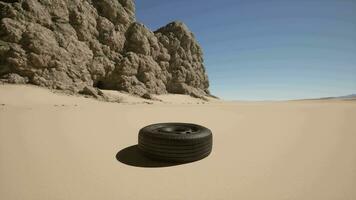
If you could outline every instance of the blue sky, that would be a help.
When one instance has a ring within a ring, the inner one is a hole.
[[[210,80],[210,89],[213,94],[227,100],[277,100],[334,96],[356,93],[356,0],[221,0],[217,1],[205,0],[136,0],[136,11],[137,21],[145,23],[152,31],[175,20],[183,21],[193,32],[204,51],[205,66]]]

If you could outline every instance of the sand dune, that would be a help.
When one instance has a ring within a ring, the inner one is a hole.
[[[356,101],[304,101],[282,102],[232,102],[212,101],[203,103],[199,100],[184,96],[171,95],[161,96],[162,103],[157,101],[150,104],[140,102],[145,100],[126,97],[126,103],[107,103],[81,97],[75,97],[52,93],[44,89],[28,86],[0,85],[0,199],[12,200],[85,199],[145,199],[150,200],[191,199],[214,200],[218,199],[279,200],[351,200],[356,199]],[[192,163],[172,166],[168,164],[152,162],[139,155],[133,145],[137,144],[137,132],[142,127],[153,122],[196,122],[211,129],[214,135],[214,145],[212,154],[205,159]]]

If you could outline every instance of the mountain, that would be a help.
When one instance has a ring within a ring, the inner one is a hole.
[[[347,99],[350,98],[356,98],[356,94],[352,94],[350,95],[342,96],[338,97],[334,97],[337,98]]]
[[[209,94],[209,82],[203,62],[203,53],[193,34],[183,22],[173,22],[153,32],[143,25],[135,20],[135,6],[133,0],[74,0],[70,1],[64,0],[49,1],[33,0],[9,0],[0,2],[0,81],[10,83],[28,83],[53,89],[66,90],[75,93],[100,94],[97,88],[123,91],[140,96],[148,97],[153,94],[175,93],[201,97]]]
[[[315,99],[316,100],[326,100],[330,99],[333,100],[356,100],[356,94],[352,94],[350,95],[341,96],[335,97],[327,97]]]

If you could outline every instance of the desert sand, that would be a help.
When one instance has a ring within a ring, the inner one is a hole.
[[[235,102],[213,101],[204,103],[190,97],[175,95],[158,96],[163,102],[149,102],[132,97],[126,97],[124,103],[108,103],[86,98],[53,93],[48,90],[31,86],[0,85],[0,199],[9,200],[46,200],[50,199],[67,200],[89,199],[122,200],[138,199],[153,200],[189,199],[200,200],[235,199],[255,200],[356,200],[356,101],[296,101],[274,102]],[[147,160],[138,153],[136,147],[138,130],[146,125],[160,122],[190,122],[200,124],[211,129],[214,135],[214,145],[212,154],[203,160],[181,165],[173,165]]]

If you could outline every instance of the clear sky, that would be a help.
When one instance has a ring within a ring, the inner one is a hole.
[[[206,69],[210,80],[210,89],[212,93],[224,99],[235,100],[275,100],[332,96],[336,96],[356,93],[356,0],[213,0],[136,0],[136,11],[137,21],[145,23],[152,31],[174,20],[183,21],[192,30],[203,49]]]

